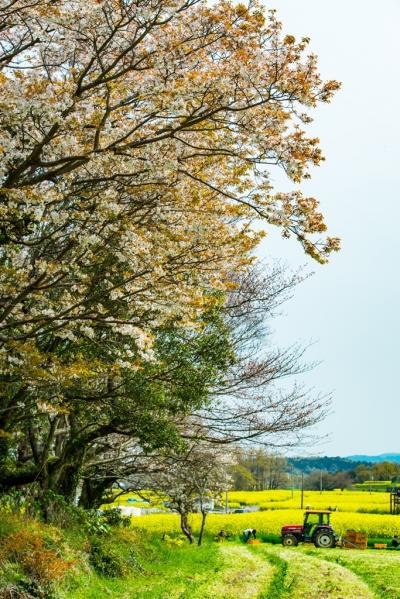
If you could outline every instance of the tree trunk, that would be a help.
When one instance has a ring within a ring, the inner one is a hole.
[[[113,483],[117,481],[117,477],[110,479],[110,478],[102,480],[97,481],[88,479],[85,479],[83,484],[82,491],[79,501],[78,505],[82,507],[87,509],[94,508],[99,508],[104,502],[103,500],[105,492],[112,487]]]
[[[198,546],[200,546],[202,542],[204,532],[205,528],[207,514],[206,510],[202,510],[202,518],[200,532],[198,540]]]
[[[81,471],[81,467],[83,459],[83,456],[77,456],[77,464],[71,464],[71,463],[64,467],[62,475],[55,486],[54,491],[58,494],[64,497],[67,502],[74,505],[78,484],[79,486]]]
[[[190,544],[193,544],[194,540],[194,539],[191,527],[188,523],[188,514],[185,512],[180,512],[180,519],[181,529],[183,533],[187,538],[188,539]]]
[[[48,489],[59,495],[63,496],[67,503],[74,504],[77,488],[80,482],[82,469],[84,463],[86,448],[85,443],[71,443],[69,447],[67,446],[64,451],[62,456],[55,462],[48,466],[49,474],[46,483]]]

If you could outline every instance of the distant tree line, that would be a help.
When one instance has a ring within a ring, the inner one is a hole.
[[[289,457],[288,462],[293,468],[302,472],[307,473],[317,469],[329,472],[346,471],[354,470],[358,465],[369,465],[365,462],[356,462],[349,459],[337,456],[332,457],[326,456],[319,457]]]
[[[232,479],[235,490],[270,490],[282,488],[286,488],[289,483],[288,459],[262,449],[257,449],[243,449],[236,452],[237,463],[232,468]]]
[[[354,483],[363,483],[366,481],[386,481],[397,482],[400,478],[400,464],[386,461],[369,465],[361,464],[352,470],[341,470],[334,472],[325,471],[321,469],[310,472],[304,480],[304,485],[307,490],[318,490],[322,487],[323,490],[344,489],[351,487]]]
[[[389,481],[395,482],[400,479],[400,464],[395,462],[385,461],[368,465],[359,465],[355,470],[356,482],[375,481]]]
[[[235,490],[269,490],[301,486],[300,477],[301,473],[305,474],[304,481],[304,488],[308,490],[322,490],[346,489],[357,483],[363,483],[367,481],[388,481],[395,482],[400,480],[400,464],[387,461],[372,464],[352,462],[341,457],[291,458],[285,458],[267,450],[258,448],[242,449],[236,452],[237,463],[232,467],[232,480]]]

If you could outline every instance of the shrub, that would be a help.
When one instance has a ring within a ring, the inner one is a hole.
[[[84,531],[91,535],[103,535],[107,534],[111,531],[109,524],[106,523],[102,514],[95,510],[80,510],[80,516],[79,520],[80,524]]]
[[[116,550],[100,538],[94,538],[91,543],[90,556],[90,562],[94,569],[101,575],[109,577],[121,577],[127,574],[128,566],[127,562],[124,559]]]
[[[19,517],[13,514],[7,512],[3,512],[0,508],[0,539],[9,535],[13,533],[20,528],[21,524],[20,523],[21,521]]]
[[[130,549],[129,552],[128,559],[128,563],[131,568],[143,573],[144,569],[140,562],[138,557],[136,553],[133,549]]]
[[[111,508],[104,511],[102,515],[103,521],[110,526],[120,526],[126,528],[130,526],[131,522],[131,518],[128,516],[124,516],[119,508]]]
[[[1,511],[5,511],[9,513],[19,513],[25,508],[27,500],[26,495],[19,490],[13,490],[5,494],[0,497],[0,507]]]
[[[51,588],[47,585],[41,585],[34,581],[21,581],[16,585],[9,585],[3,589],[0,590],[0,599],[56,599],[56,597],[53,593]]]

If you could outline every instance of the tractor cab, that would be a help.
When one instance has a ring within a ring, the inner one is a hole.
[[[338,538],[330,524],[330,511],[319,511],[307,510],[304,515],[303,525],[287,525],[282,527],[282,544],[286,546],[296,546],[300,542],[310,542],[314,543],[316,547],[328,548],[335,547]]]
[[[304,541],[307,542],[312,542],[315,531],[318,527],[326,527],[330,528],[330,512],[312,511],[306,511],[304,515],[303,531]]]

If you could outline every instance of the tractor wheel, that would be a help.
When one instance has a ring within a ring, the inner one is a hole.
[[[282,544],[285,546],[297,546],[298,544],[298,540],[296,536],[292,534],[287,534],[283,536],[282,540]]]
[[[323,548],[333,548],[336,546],[336,542],[333,534],[329,532],[325,531],[319,531],[321,532],[317,532],[314,538],[314,543],[316,547]]]

